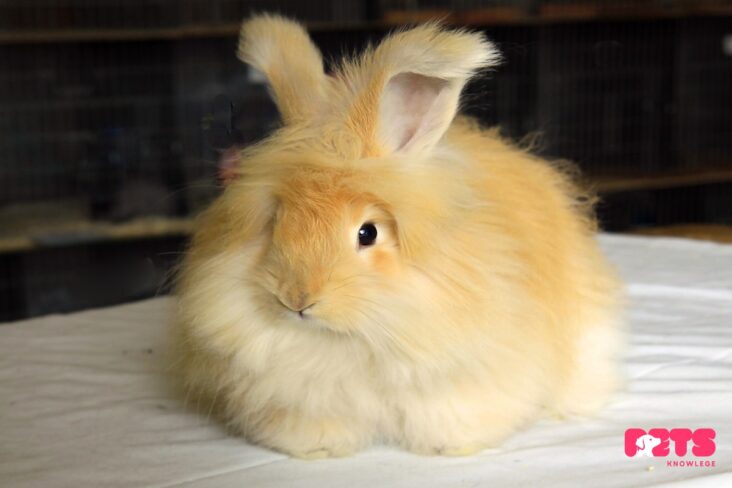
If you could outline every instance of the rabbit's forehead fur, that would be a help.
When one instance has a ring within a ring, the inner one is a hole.
[[[265,213],[276,244],[304,250],[308,245],[334,252],[333,242],[351,242],[361,224],[372,219],[394,227],[395,241],[412,241],[411,250],[419,240],[430,241],[430,233],[439,228],[446,230],[460,222],[460,213],[479,204],[481,200],[461,169],[461,162],[452,159],[461,151],[456,147],[436,155],[427,162],[416,163],[402,156],[346,160],[320,147],[318,138],[313,138],[312,145],[300,143],[297,150],[281,150],[289,134],[281,132],[252,151],[245,152],[239,166],[239,178],[225,190],[234,215],[237,207],[249,206],[258,208]]]
[[[367,209],[378,207],[383,208],[384,204],[374,195],[368,191],[367,182],[363,175],[346,170],[312,167],[299,169],[284,176],[273,191],[277,206],[273,236],[273,240],[279,245],[305,250],[314,245],[327,249],[333,247],[335,243],[348,242],[346,231],[358,226],[367,215]]]

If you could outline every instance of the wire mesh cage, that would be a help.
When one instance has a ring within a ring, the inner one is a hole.
[[[594,174],[613,172],[648,172],[673,166],[673,156],[666,141],[671,134],[670,113],[674,101],[672,90],[674,74],[674,24],[667,22],[651,23],[617,23],[570,26],[549,26],[541,28],[539,47],[539,93],[538,97],[539,125],[546,133],[547,153],[576,161],[588,172]]]
[[[98,293],[83,283],[100,283],[92,267],[104,269],[105,261],[119,261],[127,252],[130,265],[155,258],[160,251],[178,249],[187,225],[172,225],[178,240],[165,240],[156,229],[167,224],[160,218],[185,219],[204,207],[221,190],[217,178],[219,155],[229,145],[245,144],[263,136],[276,119],[276,112],[261,81],[251,80],[247,68],[234,57],[234,41],[227,38],[190,42],[149,41],[64,43],[57,45],[0,45],[0,217],[0,308],[0,320],[102,304],[117,302],[156,292],[150,277],[161,280],[168,263],[162,260],[157,274],[140,273],[138,279],[116,280],[110,294]],[[235,108],[239,118],[236,134],[224,141],[214,141],[211,125],[217,97],[222,97]],[[108,222],[130,223],[134,237],[115,247],[120,254],[97,252],[95,241],[113,243],[121,233]],[[96,222],[110,235],[100,235]]]
[[[87,196],[104,207],[99,198],[116,198],[123,182],[133,178],[164,181],[169,178],[170,137],[173,127],[169,45],[159,44],[66,44],[50,50],[43,46],[3,46],[0,50],[6,69],[0,79],[0,102],[7,117],[3,118],[0,145],[3,149],[0,202],[46,199],[60,199]]]
[[[677,124],[676,139],[680,164],[692,168],[727,165],[732,161],[732,81],[732,29],[728,19],[696,19],[682,21],[679,26],[677,69],[677,88],[678,105],[675,119]]]
[[[503,134],[517,140],[538,131],[536,111],[538,52],[537,41],[537,30],[528,26],[490,28],[485,32],[502,53],[502,61],[498,67],[473,81],[469,84],[463,97],[464,112],[478,118],[485,126],[499,126]]]
[[[170,27],[181,24],[181,7],[186,3],[175,0],[29,0],[1,0],[0,5],[0,29],[7,30],[80,29],[96,29]]]

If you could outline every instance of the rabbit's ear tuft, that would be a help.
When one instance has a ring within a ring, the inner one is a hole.
[[[241,29],[238,50],[238,58],[265,74],[270,84],[276,104],[286,125],[306,120],[316,114],[322,104],[326,82],[321,54],[302,26],[295,22],[282,17],[264,14],[256,16],[244,21]]]
[[[362,93],[355,93],[354,110],[357,119],[350,124],[363,139],[377,139],[364,141],[364,147],[372,153],[423,152],[432,148],[446,132],[457,111],[461,91],[468,80],[480,69],[496,65],[500,58],[498,51],[482,34],[463,30],[447,30],[437,23],[429,23],[410,30],[398,32],[385,39],[376,49],[366,54],[351,70],[357,73],[347,73],[347,78],[361,80]]]

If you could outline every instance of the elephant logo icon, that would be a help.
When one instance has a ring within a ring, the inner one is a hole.
[[[655,447],[659,445],[663,441],[659,438],[649,434],[645,434],[637,438],[635,445],[638,449],[633,457],[639,457],[643,456],[648,457],[654,457],[654,454],[652,452]]]

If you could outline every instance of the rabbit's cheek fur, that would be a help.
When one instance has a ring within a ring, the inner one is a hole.
[[[368,266],[380,275],[386,278],[396,278],[399,274],[402,268],[396,255],[396,251],[393,249],[377,248],[376,249],[365,251],[361,254],[364,254],[363,259],[368,262]]]

